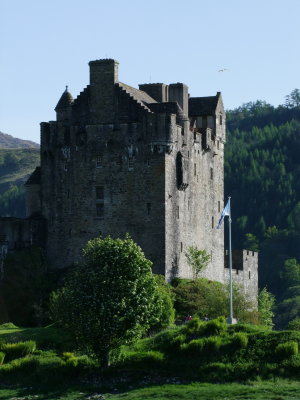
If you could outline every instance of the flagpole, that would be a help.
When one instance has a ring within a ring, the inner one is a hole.
[[[233,321],[233,295],[232,291],[233,287],[232,280],[232,252],[231,233],[231,221],[232,223],[231,216],[231,205],[230,203],[231,197],[228,197],[229,209],[229,220],[228,218],[229,226],[229,264],[230,284],[230,322],[232,325]]]

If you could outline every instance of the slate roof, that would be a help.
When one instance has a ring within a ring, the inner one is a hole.
[[[146,105],[153,103],[157,103],[156,100],[155,100],[145,92],[141,90],[134,88],[128,85],[121,82],[119,82],[118,85],[122,88],[138,101],[143,103]]]
[[[36,168],[32,174],[31,174],[29,178],[25,184],[26,185],[40,184],[41,182],[41,169],[40,167],[36,167]]]
[[[189,116],[202,116],[213,115],[215,112],[219,98],[220,94],[218,92],[216,96],[200,97],[191,97],[189,100]]]
[[[161,103],[155,103],[148,105],[152,112],[159,113],[176,114],[178,118],[183,120],[186,119],[184,114],[180,106],[179,106],[177,102],[165,102]]]
[[[55,111],[59,110],[57,109],[65,108],[72,104],[74,100],[71,94],[66,87],[66,89],[63,93],[58,102],[55,108]]]

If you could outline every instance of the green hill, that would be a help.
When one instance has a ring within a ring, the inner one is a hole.
[[[287,103],[276,108],[262,101],[246,104],[236,109],[227,112],[228,125],[225,155],[225,196],[232,196],[232,214],[233,246],[247,248],[251,250],[260,251],[259,260],[259,287],[267,286],[276,296],[278,303],[278,327],[284,327],[288,321],[300,315],[300,298],[297,293],[300,293],[300,139],[300,93],[296,88],[287,98]]]
[[[8,148],[4,149],[0,148],[0,216],[8,216],[25,217],[25,209],[24,184],[32,172],[40,163],[40,153],[38,148],[20,148],[16,149]]]

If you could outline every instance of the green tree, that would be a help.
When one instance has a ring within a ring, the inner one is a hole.
[[[61,322],[72,334],[80,347],[100,360],[103,368],[109,366],[109,354],[111,350],[116,350],[123,344],[128,343],[141,336],[152,325],[159,322],[162,311],[162,302],[157,284],[151,270],[152,262],[146,259],[140,247],[128,236],[124,240],[107,237],[103,239],[97,238],[88,242],[84,250],[84,265],[74,269],[67,280],[65,286],[52,295],[51,304],[51,309],[55,319]]]
[[[247,233],[245,236],[246,238],[244,242],[244,243],[243,247],[246,249],[257,252],[259,249],[259,242],[255,235],[251,233]]]
[[[297,261],[296,259],[287,259],[284,263],[284,268],[281,274],[281,278],[283,279],[285,288],[287,289],[287,288],[300,285],[300,265]]]
[[[273,323],[274,312],[273,311],[275,304],[275,297],[265,288],[263,288],[263,289],[259,291],[258,298],[258,303],[259,319],[261,324],[269,327],[272,328],[274,324]]]
[[[175,311],[173,301],[174,295],[172,291],[172,286],[165,281],[165,277],[162,275],[154,275],[157,284],[160,297],[162,301],[162,307],[161,314],[158,321],[153,325],[151,325],[151,331],[157,331],[166,328],[174,323],[175,317]]]
[[[209,263],[211,258],[210,256],[204,248],[204,250],[200,250],[195,246],[189,246],[185,254],[188,264],[192,269],[193,273],[193,279],[197,279],[200,273],[206,268]]]

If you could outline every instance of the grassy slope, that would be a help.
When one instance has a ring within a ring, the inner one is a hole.
[[[242,383],[216,383],[218,379],[213,380],[214,384],[202,382],[189,382],[184,372],[181,378],[174,374],[175,371],[180,373],[180,368],[188,370],[190,364],[197,365],[197,358],[193,356],[187,358],[174,349],[172,362],[178,364],[172,369],[172,375],[166,374],[165,367],[170,370],[170,366],[164,365],[154,373],[155,364],[140,362],[146,351],[164,351],[166,355],[169,344],[175,336],[186,331],[186,326],[164,332],[138,342],[134,345],[123,349],[125,361],[115,365],[107,376],[102,376],[96,366],[91,369],[80,369],[78,374],[77,368],[65,369],[66,365],[61,363],[63,351],[70,347],[70,343],[60,329],[53,326],[42,328],[18,328],[11,325],[2,325],[0,329],[0,339],[11,342],[33,339],[37,342],[39,350],[34,357],[39,358],[39,374],[37,379],[32,371],[35,366],[23,369],[15,369],[6,386],[0,381],[0,399],[22,398],[27,399],[101,399],[99,394],[103,395],[102,399],[126,399],[130,400],[139,399],[180,399],[185,400],[204,399],[262,399],[285,400],[300,399],[300,382],[277,378],[273,376],[270,381],[261,381],[259,377],[251,382],[247,379]],[[282,341],[282,336],[299,337],[295,332],[270,332],[251,326],[240,326],[243,331],[247,330],[250,337],[254,335],[259,347],[267,351],[271,344],[274,353],[275,343],[271,343],[275,337],[276,343]],[[251,345],[247,358],[252,354],[255,359],[255,345]],[[197,332],[190,330],[193,339],[197,336]],[[203,362],[203,358],[198,358],[198,368]],[[22,379],[24,375],[28,375],[30,379]],[[263,337],[270,338],[262,343]],[[83,380],[83,376],[90,377]],[[151,374],[154,379],[148,378]],[[89,382],[84,384],[79,382]]]

